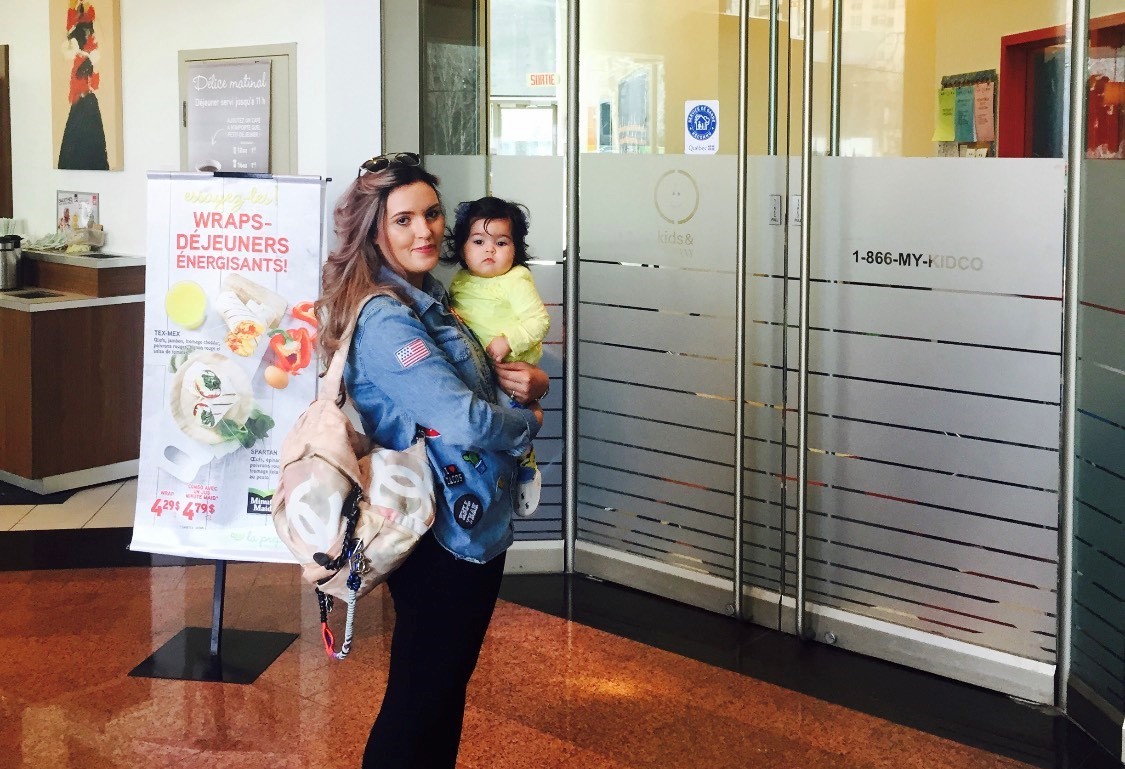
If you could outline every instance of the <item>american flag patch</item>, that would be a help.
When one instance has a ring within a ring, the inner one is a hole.
[[[407,368],[427,358],[430,354],[429,350],[421,338],[416,338],[403,347],[396,351],[395,356],[398,361],[403,368]]]

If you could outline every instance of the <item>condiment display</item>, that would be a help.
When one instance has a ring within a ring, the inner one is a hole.
[[[105,231],[100,223],[92,223],[87,227],[77,228],[64,232],[66,241],[65,252],[69,254],[84,254],[103,247],[105,243]]]

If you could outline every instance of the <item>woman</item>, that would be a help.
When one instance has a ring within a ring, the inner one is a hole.
[[[335,228],[339,244],[324,263],[319,311],[325,320],[320,336],[323,354],[332,355],[352,318],[360,311],[343,379],[367,433],[381,445],[400,450],[423,435],[435,477],[437,512],[434,527],[388,583],[396,614],[387,691],[364,753],[363,768],[455,767],[465,706],[466,689],[493,612],[503,571],[505,551],[512,542],[512,495],[518,460],[542,424],[542,411],[533,403],[547,391],[546,373],[526,364],[498,364],[495,377],[501,388],[531,408],[522,410],[497,404],[492,369],[479,343],[449,309],[445,288],[429,273],[437,263],[446,225],[435,177],[420,167],[417,155],[402,153],[367,160],[335,209]],[[378,295],[359,310],[363,297]]]

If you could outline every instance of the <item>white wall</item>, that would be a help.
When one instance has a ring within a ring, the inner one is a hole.
[[[362,161],[383,152],[382,117],[382,97],[381,26],[382,0],[325,0],[326,78],[324,113],[326,128],[322,142],[325,146],[327,175],[333,179],[327,186],[327,206],[328,230],[331,234],[331,214],[334,201],[353,180]]]
[[[379,151],[379,0],[200,0],[180,5],[148,0],[120,0],[124,170],[116,172],[54,170],[49,95],[50,54],[47,1],[0,0],[0,42],[10,45],[14,217],[26,219],[31,237],[54,231],[54,196],[59,188],[101,194],[101,220],[107,231],[107,252],[144,256],[146,173],[151,170],[178,170],[179,158],[178,50],[186,50],[296,42],[298,173],[346,178],[361,160]]]

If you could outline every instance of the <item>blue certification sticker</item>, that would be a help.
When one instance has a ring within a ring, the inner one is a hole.
[[[717,154],[719,147],[720,119],[720,101],[716,99],[710,100],[685,100],[684,145],[684,153],[689,155],[698,154]]]
[[[698,141],[706,141],[714,135],[718,124],[717,116],[714,110],[706,104],[698,104],[689,111],[687,118],[687,129],[691,137]]]

